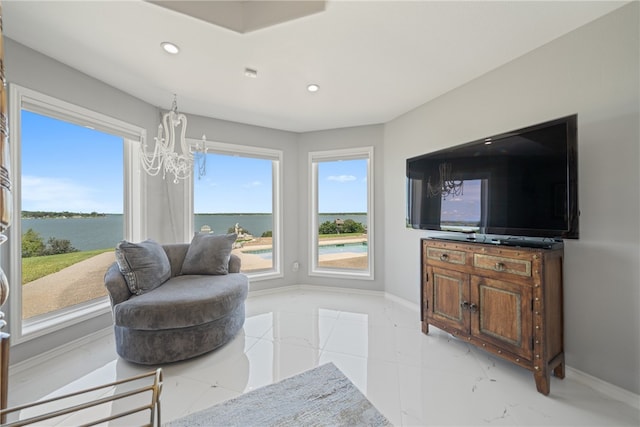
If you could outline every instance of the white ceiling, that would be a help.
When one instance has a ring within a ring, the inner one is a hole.
[[[169,109],[175,92],[178,96],[178,107],[183,112],[285,130],[300,132],[386,122],[627,3],[615,1],[406,1],[327,1],[325,11],[247,33],[240,33],[140,0],[114,1],[44,1],[2,0],[5,36],[163,109]],[[172,57],[159,48],[162,41],[172,41],[181,47],[181,54]],[[254,79],[244,76],[245,67],[256,69],[259,76]],[[320,91],[312,94],[305,89],[310,82],[320,84]]]

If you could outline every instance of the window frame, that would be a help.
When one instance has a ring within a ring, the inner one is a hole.
[[[283,150],[211,141],[207,140],[205,144],[207,154],[217,154],[258,158],[272,161],[272,216],[273,220],[272,241],[272,250],[273,268],[256,272],[244,272],[253,281],[267,280],[284,277],[283,270],[282,232],[283,228],[283,202],[282,198],[283,190]],[[188,178],[188,185],[189,191],[185,191],[185,209],[184,213],[186,220],[184,224],[185,241],[190,242],[194,233],[194,179],[193,174]],[[194,151],[197,145],[202,145],[202,140],[187,138],[187,142]]]
[[[123,138],[123,238],[138,242],[146,233],[146,226],[143,220],[146,213],[144,202],[146,177],[141,173],[139,153],[140,147],[146,139],[146,129],[105,115],[16,84],[11,84],[9,88],[10,104],[10,132],[12,192],[13,212],[21,212],[22,186],[21,153],[21,118],[23,109],[77,125],[89,127]],[[10,297],[10,332],[12,336],[12,345],[19,344],[103,315],[111,311],[110,303],[107,296],[53,312],[27,322],[22,320],[22,293],[21,278],[22,274],[21,241],[22,230],[20,218],[14,218],[8,230],[10,255],[2,260],[9,263]]]
[[[309,258],[308,263],[310,267],[309,276],[358,279],[365,280],[374,280],[375,241],[374,220],[374,178],[373,174],[374,150],[373,146],[362,147],[334,150],[309,152],[308,162],[309,170],[309,198],[310,213]],[[367,160],[367,229],[368,269],[342,269],[318,266],[318,231],[319,227],[318,218],[318,197],[319,193],[318,178],[318,162],[340,161],[343,160]]]

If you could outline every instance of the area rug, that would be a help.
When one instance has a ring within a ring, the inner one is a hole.
[[[273,384],[255,390],[209,408],[169,422],[164,427],[211,426],[387,426],[391,423],[384,417],[335,365],[329,363]]]

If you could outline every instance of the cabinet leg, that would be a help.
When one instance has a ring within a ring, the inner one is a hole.
[[[428,334],[429,330],[429,326],[427,322],[426,321],[422,321],[422,331],[424,334]]]
[[[534,376],[535,381],[538,392],[543,393],[541,394],[548,395],[550,392],[550,373],[549,369],[545,367],[545,368],[535,373]]]
[[[566,378],[565,377],[565,367],[564,354],[561,354],[559,364],[554,368],[553,372],[555,377],[562,379]]]

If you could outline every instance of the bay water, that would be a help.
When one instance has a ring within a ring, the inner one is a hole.
[[[119,214],[108,214],[100,217],[82,218],[49,218],[35,219],[27,218],[21,219],[22,233],[24,233],[30,228],[37,232],[43,239],[45,243],[50,238],[69,240],[74,248],[83,251],[97,249],[114,248],[123,238],[123,216]],[[225,234],[237,224],[251,234],[259,238],[264,232],[272,230],[272,214],[196,214],[194,222],[195,230],[198,231],[207,224],[216,234]],[[367,214],[340,214],[320,214],[319,219],[319,224],[337,219],[351,219],[366,225]]]

